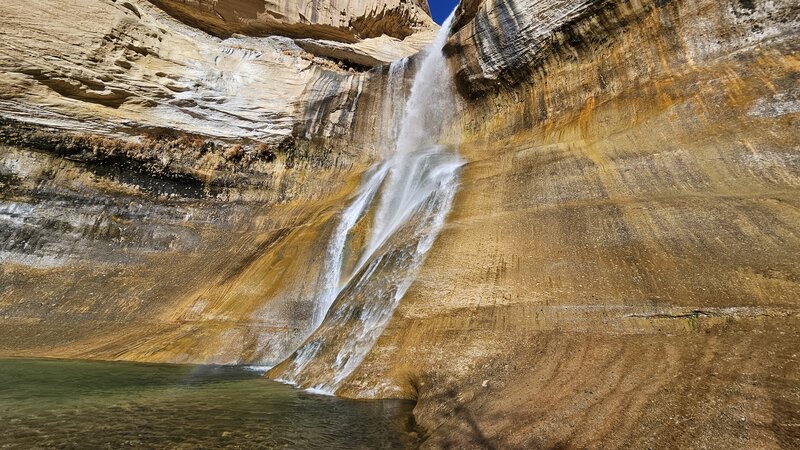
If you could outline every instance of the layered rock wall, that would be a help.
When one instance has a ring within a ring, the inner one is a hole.
[[[66,8],[58,2],[5,2],[0,8],[0,68],[0,156],[0,219],[2,272],[0,354],[185,362],[274,363],[301,343],[312,315],[315,282],[334,217],[378,151],[375,145],[332,145],[331,136],[352,135],[360,97],[375,96],[367,88],[372,75],[344,69],[334,61],[307,53],[290,38],[279,36],[218,38],[181,23],[146,1],[79,2]],[[364,126],[363,144],[378,131],[375,126]],[[393,37],[384,47],[411,51]],[[369,105],[380,101],[363,102],[358,114],[371,118]],[[424,42],[424,31],[409,38]]]
[[[376,346],[339,392],[340,396],[418,398],[417,419],[429,432],[427,446],[448,448],[722,447],[796,448],[797,444],[800,320],[800,228],[799,40],[800,8],[794,1],[699,0],[472,0],[461,2],[446,52],[461,99],[458,131],[465,164],[459,194],[445,230]],[[0,173],[3,227],[0,354],[182,362],[274,362],[302,340],[327,237],[363,173],[386,146],[386,129],[408,89],[390,84],[389,66],[357,74],[303,52],[302,43],[280,37],[210,37],[193,26],[222,35],[263,30],[277,16],[243,0],[216,16],[222,2],[165,6],[183,25],[144,2],[96,2],[51,31],[35,20],[54,8],[4,3],[1,113],[6,121]],[[24,131],[32,123],[97,133],[133,134],[166,127],[201,139],[141,134],[138,147],[96,142],[83,135],[66,142],[41,127]],[[373,34],[353,20],[335,19],[319,12],[329,53]],[[80,15],[97,15],[106,29],[81,24]],[[414,59],[403,71],[406,82],[414,72]]]
[[[416,52],[434,29],[430,24],[409,38],[412,44],[386,40],[371,47],[368,41],[360,40],[351,47],[336,48],[328,53],[323,40],[294,40],[274,35],[263,37],[232,36],[224,39],[216,38],[176,21],[144,1],[122,2],[106,0],[100,2],[81,2],[69,8],[61,8],[59,2],[5,2],[1,7],[0,36],[2,40],[0,112],[7,118],[77,131],[136,135],[144,131],[163,128],[223,139],[247,140],[277,144],[290,137],[310,104],[318,101],[332,90],[325,84],[336,83],[356,95],[362,75],[349,73],[328,56],[354,59],[364,65],[377,64]],[[321,50],[323,57],[307,52],[311,45]],[[361,9],[378,8],[366,2],[358,2]],[[377,27],[379,31],[391,33],[388,27]],[[292,20],[284,17],[283,24],[290,25]]]
[[[447,52],[464,100],[461,154],[469,161],[462,172],[462,187],[445,231],[380,341],[340,394],[418,397],[417,419],[433,432],[427,443],[432,447],[548,448],[557,447],[784,447],[797,445],[798,338],[800,334],[798,242],[800,170],[797,33],[800,10],[795,2],[628,1],[540,2],[487,1],[463,3]]]
[[[353,43],[363,39],[379,37],[383,35],[402,40],[420,30],[433,28],[427,1],[423,0],[394,0],[378,2],[367,0],[302,1],[226,0],[195,0],[191,1],[161,0],[151,1],[181,20],[213,34],[228,36],[233,33],[253,35],[284,35],[289,37],[322,39]]]
[[[310,79],[307,69],[314,64],[296,56],[301,50],[290,42],[274,38],[260,39],[234,38],[222,41],[182,25],[145,3],[87,2],[72,8],[61,8],[59,2],[3,2],[2,9],[2,101],[0,108],[4,117],[77,131],[125,134],[136,134],[144,129],[164,128],[222,138],[242,138],[275,143],[290,135],[295,122],[296,104]],[[42,20],[56,12],[59,18],[49,21]]]
[[[395,0],[379,2],[368,0],[304,1],[224,0],[179,1],[173,0],[152,0],[152,2],[179,20],[219,37],[229,37],[234,34],[253,36],[267,36],[276,35],[294,38],[303,49],[313,54],[342,61],[362,67],[373,67],[417,52],[432,38],[437,28],[430,17],[427,0]]]

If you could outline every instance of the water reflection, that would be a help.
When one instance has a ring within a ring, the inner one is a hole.
[[[402,401],[354,401],[310,394],[267,380],[251,369],[228,367],[202,367],[140,364],[12,359],[0,361],[0,448],[250,448],[387,448],[415,448],[419,444],[411,413],[414,404]]]

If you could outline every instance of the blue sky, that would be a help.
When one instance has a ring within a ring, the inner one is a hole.
[[[459,0],[428,0],[433,19],[435,20],[435,22],[441,25],[447,18],[452,11],[459,2]]]

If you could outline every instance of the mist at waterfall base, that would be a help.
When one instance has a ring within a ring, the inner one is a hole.
[[[415,448],[419,443],[411,412],[414,403],[405,401],[356,401],[310,394],[264,378],[261,374],[239,367],[211,367],[176,365],[44,360],[0,359],[0,433],[3,437],[1,448],[12,449],[47,448],[297,448],[308,449],[361,448]]]
[[[442,144],[446,139],[456,109],[449,68],[442,52],[450,32],[451,14],[434,40],[420,56],[408,98],[404,103],[397,101],[410,64],[407,59],[392,63],[388,70],[388,92],[384,93],[384,135],[381,140],[384,158],[367,172],[355,197],[343,211],[328,246],[321,285],[318,289],[312,334],[290,357],[269,373],[278,380],[329,394],[334,393],[361,364],[387,325],[399,303],[409,288],[443,226],[457,191],[459,170],[463,163],[454,149]]]

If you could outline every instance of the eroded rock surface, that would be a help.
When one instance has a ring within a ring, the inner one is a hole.
[[[306,105],[320,100],[314,83],[327,72],[344,72],[347,64],[370,66],[415,53],[430,37],[433,28],[430,23],[403,41],[380,32],[383,28],[376,26],[375,36],[348,44],[336,42],[328,44],[321,40],[295,40],[273,34],[266,37],[231,36],[218,38],[181,23],[145,1],[104,1],[83,1],[66,8],[56,1],[25,2],[9,1],[0,6],[0,92],[0,111],[3,117],[76,131],[132,135],[142,131],[163,128],[225,139],[240,139],[277,144],[285,140],[302,120]],[[364,77],[356,72],[336,76],[349,90],[356,91],[354,79]]]
[[[426,444],[433,448],[568,448],[745,447],[790,448],[800,443],[797,430],[800,384],[800,227],[800,119],[795,100],[800,71],[797,58],[800,9],[796,2],[782,1],[498,1],[465,2],[447,51],[465,102],[462,155],[469,160],[449,224],[385,333],[342,394],[418,396],[417,417],[432,433]],[[379,384],[386,373],[395,383]]]
[[[137,166],[101,161],[68,160],[50,153],[3,145],[0,149],[0,279],[0,354],[197,363],[269,362],[278,359],[301,343],[313,308],[306,283],[320,275],[315,261],[324,249],[331,211],[342,201],[339,192],[347,192],[352,166],[329,165],[286,171],[255,188],[239,182],[216,187],[197,180],[156,175]],[[311,173],[321,181],[314,183],[302,180]]]
[[[800,446],[800,305],[800,99],[798,95],[800,7],[794,1],[689,0],[464,0],[446,50],[461,99],[460,129],[451,133],[465,160],[459,193],[446,228],[376,346],[338,392],[349,397],[416,397],[418,422],[430,432],[425,445],[448,448],[657,448],[661,447],[790,448]],[[283,3],[233,2],[160,2],[171,16],[145,2],[87,2],[82,10],[59,9],[66,20],[48,28],[35,18],[53,15],[54,2],[3,3],[0,113],[4,120],[0,183],[2,249],[0,354],[187,362],[275,362],[301,342],[327,237],[365,170],[386,144],[381,137],[409,86],[389,86],[388,66],[361,73],[345,71],[334,61],[353,48],[387,41],[394,52],[426,34],[422,27],[409,37],[399,28],[374,37],[354,1],[340,18],[313,1],[312,10],[286,13],[285,25],[322,23],[321,34],[264,37]],[[133,146],[94,140],[97,132],[137,136]],[[352,63],[367,66],[382,59],[371,48]],[[83,133],[67,140],[45,124]]]
[[[215,37],[179,21],[146,1],[82,1],[65,7],[59,2],[6,2],[0,5],[0,140],[2,144],[0,178],[2,285],[0,316],[4,322],[1,353],[183,362],[276,362],[302,342],[313,308],[313,280],[319,276],[316,261],[325,247],[331,219],[377,151],[374,145],[335,147],[324,140],[352,132],[357,102],[373,75],[344,69],[337,61],[312,55],[284,35]],[[422,30],[403,41],[382,35],[352,44],[383,49],[394,59],[424,44],[428,31]],[[364,144],[377,126],[362,127]],[[380,69],[372,83],[381,84]],[[240,277],[240,289],[230,286]]]
[[[422,29],[430,28],[432,21],[426,0],[391,0],[378,2],[371,0],[298,1],[232,0],[197,0],[189,1],[161,0],[151,1],[183,21],[193,24],[206,31],[228,35],[234,33],[267,35],[282,34],[292,37],[326,39],[344,42],[354,42],[361,39],[379,37],[383,35],[403,39]]]
[[[345,61],[362,66],[372,66],[391,61],[398,55],[407,56],[420,50],[425,45],[412,37],[417,33],[436,30],[426,0],[391,0],[387,1],[361,0],[310,1],[220,0],[179,1],[175,0],[150,0],[181,21],[220,37],[228,37],[234,34],[253,36],[277,35],[300,39],[310,39],[324,44],[317,46],[306,46],[312,53]],[[397,41],[408,41],[405,45],[397,46]]]

